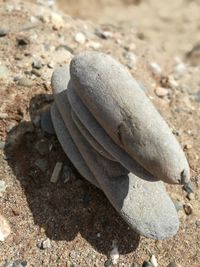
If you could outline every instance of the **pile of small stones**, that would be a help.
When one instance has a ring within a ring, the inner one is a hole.
[[[82,176],[94,185],[103,190],[110,202],[127,223],[138,233],[147,237],[155,239],[164,239],[173,235],[177,232],[179,225],[176,208],[166,192],[162,181],[173,184],[186,184],[189,180],[189,166],[181,147],[165,122],[144,92],[125,67],[108,55],[97,52],[85,52],[74,57],[69,66],[59,68],[54,71],[51,82],[55,101],[51,109],[51,117],[55,131],[64,151]]]

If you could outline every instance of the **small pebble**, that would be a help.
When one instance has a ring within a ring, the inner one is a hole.
[[[0,141],[0,150],[4,150],[5,146],[6,148],[6,143],[2,141]]]
[[[14,262],[13,263],[12,267],[26,267],[27,265],[27,261],[24,261],[18,260]]]
[[[20,79],[19,78],[18,85],[21,86],[28,87],[32,87],[34,84],[35,83],[31,80],[25,77],[24,77]]]
[[[105,39],[109,39],[113,37],[113,36],[112,32],[108,31],[103,31],[102,33],[102,37]]]
[[[50,18],[53,25],[53,28],[54,30],[58,30],[64,26],[64,21],[61,15],[57,13],[53,12],[52,11],[51,16]]]
[[[158,267],[158,263],[156,258],[155,255],[152,255],[150,259],[150,261],[153,267]]]
[[[70,253],[70,258],[72,259],[76,259],[78,255],[78,252],[74,250],[73,249]]]
[[[3,37],[7,35],[8,33],[8,29],[6,28],[0,27],[0,37]]]
[[[58,180],[61,172],[62,170],[63,163],[61,162],[57,162],[55,166],[50,180],[52,184],[53,183],[57,183]]]
[[[100,49],[102,45],[98,42],[93,41],[89,41],[87,44],[87,47],[92,48],[95,50],[96,50]]]
[[[195,194],[192,192],[191,192],[187,194],[187,198],[190,200],[194,200],[195,198]]]
[[[46,239],[42,241],[39,247],[42,249],[47,249],[51,247],[51,243],[49,238],[46,238]]]
[[[126,57],[128,67],[131,69],[135,67],[137,62],[137,56],[132,52],[125,52],[124,55],[125,59]]]
[[[49,62],[47,65],[48,68],[53,69],[54,67],[54,63],[53,62]]]
[[[110,253],[110,258],[112,262],[112,264],[118,264],[119,258],[119,253],[116,240],[114,240],[112,245],[112,249]]]
[[[185,64],[182,62],[181,62],[177,63],[177,65],[175,67],[175,71],[176,75],[180,76],[181,75],[186,72],[187,69]]]
[[[34,60],[32,64],[32,67],[36,69],[41,69],[43,65],[41,61],[39,60]]]
[[[84,44],[86,42],[86,38],[84,34],[80,32],[78,32],[75,36],[75,41],[80,44]]]
[[[0,65],[0,79],[4,79],[8,77],[9,73],[9,72],[8,68],[4,65]]]
[[[35,166],[39,168],[42,172],[46,172],[48,170],[49,164],[48,166],[48,161],[45,159],[37,159],[34,164]]]
[[[149,65],[150,69],[152,73],[153,74],[157,76],[157,75],[161,75],[162,71],[161,67],[159,66],[160,65],[155,62],[151,62]]]
[[[155,90],[155,94],[159,97],[164,97],[168,95],[169,93],[168,89],[161,87],[157,87]]]
[[[188,182],[188,183],[183,186],[183,190],[184,190],[188,193],[194,193],[194,187],[191,181]]]
[[[0,215],[0,240],[1,242],[5,241],[6,238],[10,235],[11,231],[10,227],[7,221],[4,216]]]
[[[27,38],[29,37],[24,36],[21,36],[17,37],[17,42],[18,46],[27,46],[30,42],[31,41]]]
[[[193,211],[192,206],[189,204],[184,204],[183,207],[186,214],[187,215],[191,215]]]
[[[0,113],[0,119],[8,119],[9,117],[7,113]]]
[[[197,227],[200,227],[200,220],[197,220],[195,223]]]
[[[108,267],[112,266],[112,262],[111,259],[107,259],[104,263],[104,267]]]
[[[68,181],[73,179],[74,177],[75,179],[75,176],[72,170],[66,165],[64,165],[61,176],[61,180],[65,183],[69,182]]]
[[[38,77],[41,77],[41,73],[36,69],[32,69],[31,72],[31,74],[33,74]]]
[[[144,261],[142,265],[142,267],[153,267],[153,265],[149,262],[148,261]]]
[[[36,150],[38,151],[40,155],[44,156],[48,154],[49,154],[49,143],[45,140],[41,140],[37,142],[35,146]]]
[[[0,180],[0,193],[4,193],[7,187],[6,182],[2,180]]]

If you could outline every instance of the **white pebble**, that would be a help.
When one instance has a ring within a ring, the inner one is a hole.
[[[57,13],[54,12],[52,13],[50,18],[54,28],[57,29],[59,29],[63,27],[64,25],[64,21],[61,15]]]
[[[95,50],[99,50],[97,49],[101,48],[102,45],[98,42],[92,41],[91,41],[87,43],[87,47],[92,48]]]
[[[162,69],[161,69],[160,65],[155,62],[151,62],[149,65],[151,70],[154,75],[160,75],[162,73]]]
[[[8,237],[11,232],[10,226],[9,225],[6,219],[1,214],[0,217],[0,240],[1,242],[6,241],[4,240]]]
[[[44,240],[43,240],[41,244],[41,248],[43,249],[47,249],[51,247],[51,243],[49,238],[48,238]]]
[[[155,255],[152,255],[150,259],[150,261],[153,267],[158,267],[158,263],[156,259]]]
[[[117,264],[119,260],[119,253],[117,245],[117,242],[115,241],[114,240],[112,246],[113,248],[110,253],[110,257],[112,262],[112,264]]]
[[[75,41],[80,44],[84,44],[86,42],[86,38],[84,34],[80,32],[78,32],[75,36]]]
[[[175,71],[177,75],[182,75],[186,70],[186,66],[183,62],[179,62],[175,67]]]
[[[5,182],[6,181],[0,180],[0,193],[3,192],[5,192],[7,186]]]
[[[113,37],[113,33],[109,31],[104,31],[103,30],[102,35],[105,39],[108,39]]]

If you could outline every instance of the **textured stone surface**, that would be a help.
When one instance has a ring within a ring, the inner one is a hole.
[[[68,97],[71,106],[74,112],[78,117],[91,134],[104,148],[107,151],[118,161],[126,168],[141,178],[146,180],[153,181],[158,180],[154,177],[139,164],[127,154],[127,152],[117,145],[105,131],[98,123],[88,110],[82,103],[79,97],[74,93],[72,88],[70,86],[67,91],[63,92],[63,95],[66,94],[65,99]]]
[[[51,110],[54,126],[59,139],[64,150],[76,167],[86,179],[100,187],[104,192],[112,204],[119,213],[132,228],[139,233],[148,237],[159,239],[164,239],[173,235],[177,232],[179,224],[176,211],[173,203],[166,192],[162,182],[148,182],[139,178],[133,174],[129,173],[118,163],[110,160],[98,153],[91,143],[87,141],[88,137],[81,134],[77,125],[72,118],[71,108],[73,107],[75,112],[77,105],[70,106],[67,93],[66,87],[70,76],[65,74],[62,81],[61,77],[64,73],[62,68],[62,71],[54,73],[52,80],[55,102]],[[83,174],[81,169],[87,172]],[[82,168],[77,165],[81,163]],[[72,154],[75,159],[77,160],[72,159]],[[113,144],[117,145],[111,140]],[[108,138],[109,136],[105,133]]]
[[[94,52],[86,52],[74,57],[70,65],[71,85],[84,104],[94,116],[98,122],[115,142],[129,153],[131,157],[138,161],[142,166],[155,176],[168,183],[182,183],[189,180],[189,167],[182,149],[167,125],[143,91],[125,67],[106,54]]]
[[[52,106],[51,111],[52,120],[54,125],[57,136],[59,141],[62,146],[63,150],[83,177],[96,186],[99,187],[95,177],[94,176],[90,171],[88,167],[82,157],[77,147],[73,141],[69,132],[66,127],[62,118],[55,104],[55,102]]]

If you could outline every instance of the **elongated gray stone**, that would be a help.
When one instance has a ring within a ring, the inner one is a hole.
[[[92,52],[85,52],[73,58],[70,65],[70,72],[71,78],[70,82],[71,86],[84,104],[102,127],[118,146],[126,150],[128,154],[147,170],[155,176],[168,183],[186,183],[189,179],[189,166],[182,149],[166,123],[154,107],[150,100],[140,88],[138,84],[125,67],[108,55],[102,53]]]

